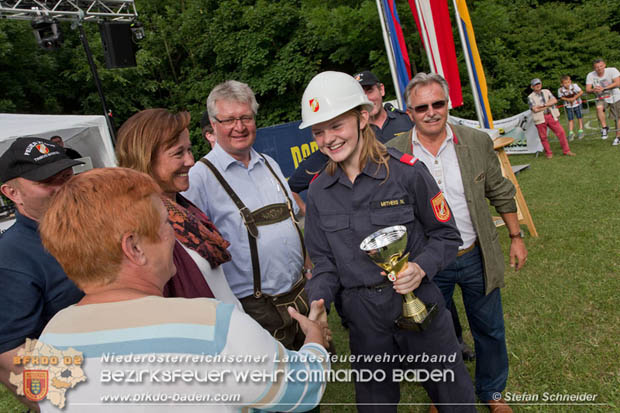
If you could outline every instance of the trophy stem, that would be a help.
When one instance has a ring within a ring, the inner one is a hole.
[[[424,321],[428,314],[427,308],[425,304],[411,292],[403,295],[403,317],[414,320],[417,323]],[[392,281],[396,281],[396,274],[404,268],[408,261],[409,253],[400,256],[396,255],[391,258],[391,265],[392,271],[388,274],[388,278]]]
[[[406,318],[413,318],[416,323],[420,323],[427,317],[428,313],[426,306],[423,302],[412,293],[408,293],[403,296],[403,316]]]
[[[360,245],[360,247],[370,258],[374,262],[385,271],[385,274],[389,281],[394,282],[397,280],[399,274],[408,263],[409,253],[404,253],[407,245],[407,230],[406,226],[396,225],[375,232],[364,239]],[[402,315],[395,322],[399,328],[415,331],[423,331],[428,328],[432,320],[437,313],[437,305],[432,303],[428,306],[412,293],[402,295],[403,305]]]

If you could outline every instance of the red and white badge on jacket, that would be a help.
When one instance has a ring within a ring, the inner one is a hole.
[[[438,194],[431,199],[431,204],[435,215],[437,219],[442,222],[446,222],[450,220],[451,215],[450,210],[445,199],[443,192],[439,192]]]

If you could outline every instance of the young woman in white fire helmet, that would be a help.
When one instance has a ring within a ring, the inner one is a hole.
[[[369,381],[360,375],[355,384],[358,412],[396,412],[400,396],[400,381],[418,379],[441,412],[475,412],[473,385],[463,362],[450,317],[439,290],[432,281],[432,277],[455,258],[461,239],[443,195],[425,166],[413,157],[385,147],[375,137],[369,124],[369,110],[372,106],[358,82],[351,76],[338,72],[323,72],[314,77],[305,89],[301,102],[302,128],[311,127],[313,136],[320,150],[330,158],[323,171],[315,177],[309,188],[305,230],[306,244],[314,265],[313,276],[307,284],[310,301],[323,298],[328,309],[338,291],[342,289],[342,314],[349,326],[351,354],[355,357],[351,367],[358,372],[373,372]],[[408,234],[406,252],[410,252],[409,261],[392,284],[360,248],[360,243],[375,231],[395,225],[405,226]],[[402,295],[413,291],[424,303],[437,305],[432,320],[422,332],[400,328],[395,322],[402,314]]]

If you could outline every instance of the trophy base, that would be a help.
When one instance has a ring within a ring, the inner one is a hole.
[[[416,331],[420,332],[426,330],[430,325],[434,317],[437,313],[437,304],[427,304],[427,316],[421,322],[417,322],[412,319],[414,318],[400,316],[395,322],[399,328],[407,330]]]

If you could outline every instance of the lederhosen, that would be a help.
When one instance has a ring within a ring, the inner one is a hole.
[[[261,281],[260,266],[257,245],[258,227],[278,223],[290,218],[298,232],[305,261],[306,252],[302,233],[295,218],[291,200],[283,184],[263,155],[259,154],[270,172],[275,178],[286,198],[286,203],[280,203],[267,205],[254,211],[250,211],[245,205],[213,164],[205,158],[200,159],[212,172],[239,210],[248,234],[253,274],[253,295],[239,299],[245,311],[287,348],[297,350],[303,345],[305,337],[298,323],[290,317],[287,307],[292,306],[302,314],[307,315],[309,311],[308,299],[304,288],[305,284],[305,278],[300,271],[300,278],[293,286],[289,292],[276,295],[265,295],[261,289]]]

